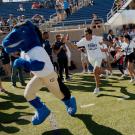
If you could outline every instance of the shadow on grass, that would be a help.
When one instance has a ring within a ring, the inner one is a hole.
[[[103,125],[101,125],[92,120],[92,115],[82,114],[78,114],[76,115],[75,116],[75,117],[83,121],[83,122],[88,130],[90,134],[95,135],[122,135],[122,134],[114,129],[113,129],[109,127],[107,127]]]
[[[10,124],[12,125],[12,123],[16,123],[18,125],[26,125],[30,123],[30,121],[26,119],[25,119],[28,115],[32,115],[32,113],[20,112],[15,112],[9,111],[9,113],[8,113],[3,110],[8,110],[12,108],[13,108],[19,111],[19,110],[23,110],[28,108],[28,106],[21,106],[14,103],[22,103],[26,102],[25,98],[23,96],[14,94],[14,93],[6,92],[4,95],[0,95],[0,99],[1,98],[5,100],[7,101],[0,102],[0,131],[2,131],[6,133],[16,133],[20,131],[20,129],[18,127],[12,126],[6,126],[6,124]]]
[[[27,109],[29,107],[27,106],[16,106],[10,101],[2,101],[4,102],[0,102],[0,110],[7,110],[12,108],[16,109],[20,109],[18,110],[23,109]]]
[[[67,129],[55,129],[57,130],[48,131],[43,133],[42,135],[74,135]]]
[[[2,124],[10,124],[15,123],[19,125],[26,125],[30,123],[30,121],[22,118],[20,117],[24,117],[28,115],[33,115],[31,113],[19,112],[15,112],[11,114],[0,112],[0,117],[1,115],[0,122],[0,131],[2,131],[8,133],[15,133],[20,131],[20,129],[16,127],[10,126],[6,126]]]
[[[93,92],[93,91],[95,87],[95,81],[93,76],[93,79],[90,75],[90,77],[88,76],[84,76],[80,78],[82,79],[78,81],[75,80],[71,82],[68,82],[67,85],[68,86],[70,90],[76,91],[89,92]],[[100,88],[101,87],[110,87],[117,88],[121,88],[121,86],[114,86],[113,84],[119,83],[119,82],[115,80],[116,81],[106,80],[101,80]],[[108,90],[109,92],[114,92],[114,90]],[[103,91],[107,91],[107,90],[103,90]]]
[[[120,98],[126,100],[135,100],[135,94],[133,93],[128,92],[126,87],[121,87],[120,91],[123,95],[124,93],[124,96],[119,96],[106,94],[100,94],[96,97],[101,97],[105,96],[110,97]],[[126,96],[127,96],[127,97],[126,98]]]
[[[121,87],[121,88],[120,92],[124,94],[130,98],[126,98],[125,100],[135,100],[135,94],[133,93],[128,92],[126,88],[127,87]]]
[[[25,125],[31,123],[29,122],[31,121],[20,118],[28,115],[32,115],[32,113],[19,112],[15,112],[11,114],[0,112],[0,117],[1,115],[0,121],[1,125],[2,123],[5,124],[7,123],[8,124],[13,122],[21,125]]]
[[[21,130],[19,128],[11,126],[3,126],[1,123],[0,125],[0,131],[4,131],[3,132],[11,134],[12,132],[12,134],[15,133],[19,132]]]
[[[13,93],[7,92],[6,91],[6,95],[0,95],[0,98],[2,98],[8,101],[19,103],[23,103],[26,102],[26,98],[25,100],[24,96],[20,95],[17,95]]]
[[[105,97],[103,96],[109,97],[122,98],[124,97],[120,96],[113,95],[105,94],[100,94],[96,97]]]

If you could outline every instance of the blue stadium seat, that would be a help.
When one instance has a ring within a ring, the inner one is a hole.
[[[107,14],[111,9],[113,5],[114,1],[115,0],[94,0],[95,4],[93,6],[89,6],[81,8],[81,9],[74,13],[64,21],[68,21],[81,20],[91,19],[93,13],[96,13],[99,18],[103,18],[103,19],[105,22],[107,18]],[[66,26],[69,25],[76,25],[79,23],[77,22],[73,22],[69,24],[68,22],[66,25]],[[60,26],[60,24],[56,25],[54,26]]]
[[[0,16],[1,16],[6,19],[8,18],[9,14],[12,14],[16,17],[22,15],[24,15],[28,18],[30,18],[36,14],[38,14],[43,15],[46,20],[47,20],[51,17],[49,16],[53,14],[56,12],[55,9],[42,8],[40,9],[31,9],[32,2],[22,2],[20,3],[23,3],[23,8],[24,6],[25,10],[24,12],[17,11],[17,10],[19,7],[20,2],[10,2],[11,3],[4,3],[0,4]]]

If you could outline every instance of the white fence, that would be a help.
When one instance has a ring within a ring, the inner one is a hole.
[[[110,12],[107,14],[107,21],[115,14],[120,10],[123,9],[123,7],[128,2],[129,4],[132,0],[122,0],[122,2],[120,6],[115,6],[115,1],[111,10],[110,10]],[[125,8],[125,7],[124,8]]]

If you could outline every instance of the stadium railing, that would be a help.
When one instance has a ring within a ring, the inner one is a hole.
[[[119,7],[120,6],[114,6],[115,4],[115,0],[113,6],[109,13],[107,15],[107,21],[115,14],[119,11],[126,2],[128,2],[128,0],[122,0],[123,4],[123,5]]]
[[[86,27],[87,26],[91,27],[89,26],[93,27],[92,26],[91,22],[92,24],[92,19],[85,19],[83,20],[78,20],[68,21],[64,21],[57,23],[53,22],[49,23],[49,21],[47,25],[47,23],[40,26],[41,29],[44,30],[42,29],[49,31],[50,30],[54,30],[54,31],[58,30],[62,30],[63,28],[63,30],[70,29],[80,29]],[[103,28],[104,26],[104,22],[103,18],[99,18],[97,19],[102,21],[101,22],[100,24]]]

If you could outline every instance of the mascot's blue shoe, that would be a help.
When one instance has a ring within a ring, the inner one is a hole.
[[[67,111],[69,115],[73,116],[76,112],[77,110],[76,101],[75,97],[72,96],[69,100],[67,100],[63,101],[66,106]]]
[[[51,112],[44,104],[42,107],[42,108],[37,109],[37,112],[36,110],[35,114],[32,118],[32,124],[34,125],[38,125],[42,123],[44,120],[45,122],[45,120],[49,115]]]
[[[28,102],[36,109],[35,115],[32,117],[32,124],[34,125],[38,125],[42,123],[49,115],[51,112],[50,111],[46,106],[40,99],[41,98],[37,97],[36,98]]]

